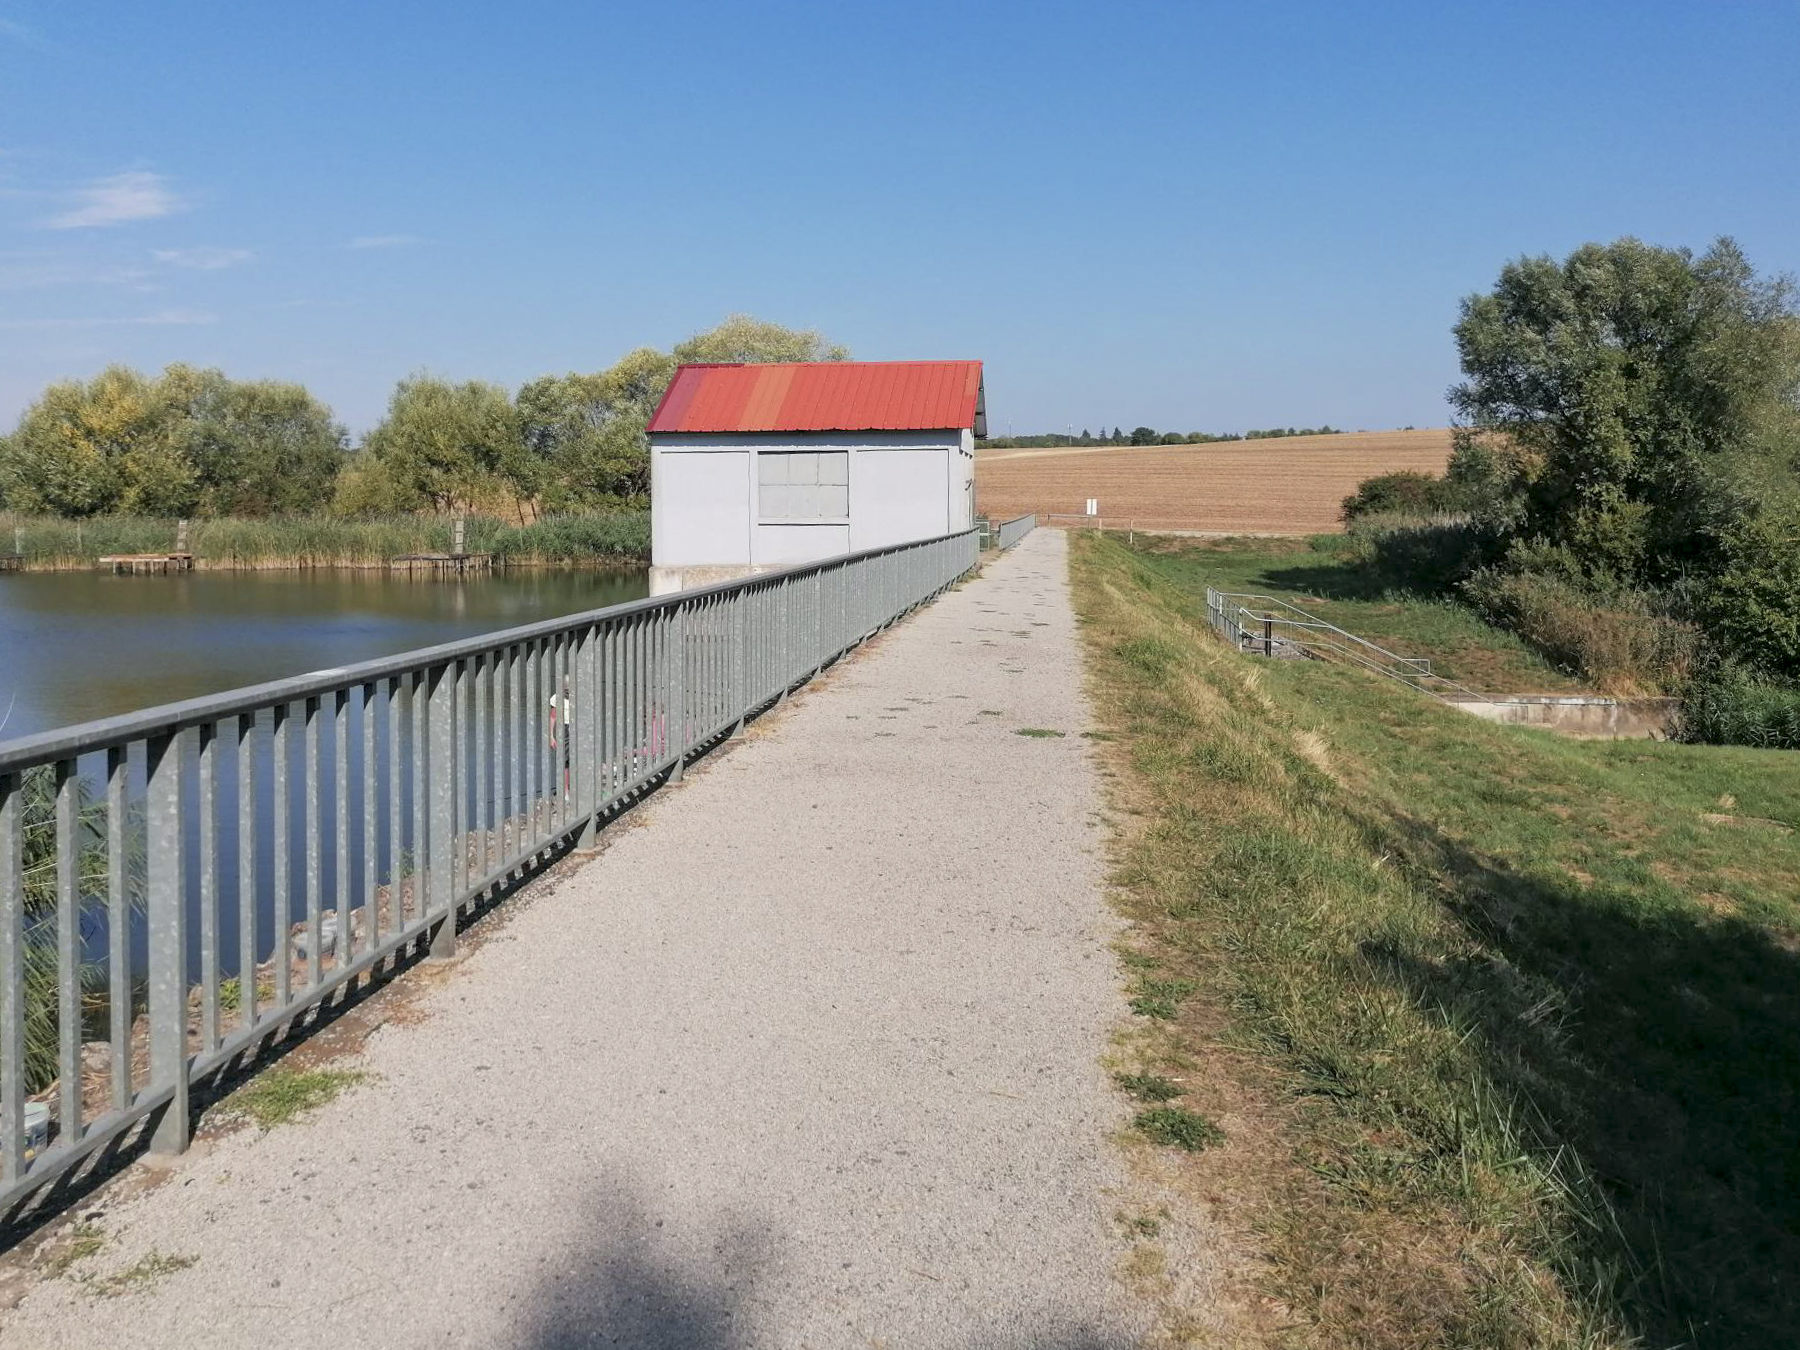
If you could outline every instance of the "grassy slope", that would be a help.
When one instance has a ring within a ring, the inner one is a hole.
[[[1637,742],[1587,743],[1485,724],[1353,671],[1237,657],[1214,640],[1200,618],[1201,569],[1192,556],[1134,554],[1115,540],[1079,540],[1075,575],[1103,723],[1121,740],[1149,809],[1120,875],[1140,940],[1172,975],[1194,978],[1295,1100],[1292,1184],[1256,1218],[1272,1262],[1272,1293],[1296,1314],[1299,1341],[1356,1346],[1624,1345],[1789,1345],[1800,1311],[1800,833],[1800,777],[1789,754]],[[1189,1056],[1205,1062],[1204,1029]]]
[[[1392,597],[1373,587],[1366,572],[1349,561],[1343,536],[1319,536],[1311,540],[1231,539],[1208,542],[1182,540],[1146,541],[1140,548],[1147,561],[1163,575],[1184,588],[1202,590],[1208,583],[1224,589],[1268,594],[1305,607],[1326,620],[1403,655],[1430,656],[1437,671],[1485,693],[1569,693],[1578,686],[1516,637],[1488,625],[1467,608],[1447,601]]]

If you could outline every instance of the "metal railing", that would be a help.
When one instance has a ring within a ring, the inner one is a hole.
[[[1036,514],[1028,513],[1000,523],[997,527],[997,546],[1002,551],[1011,547],[1024,538],[1036,525]]]
[[[1401,656],[1274,596],[1224,592],[1208,586],[1206,593],[1208,622],[1238,650],[1271,657],[1300,656],[1338,660],[1365,668],[1446,702],[1464,700],[1490,701],[1490,697],[1432,671],[1430,659]]]
[[[441,957],[453,953],[458,914],[569,842],[586,843],[609,814],[662,780],[680,778],[685,761],[879,629],[939,593],[978,562],[974,530],[554,620],[0,743],[0,1214],[160,1111],[150,1146],[176,1152],[189,1142],[189,1086],[239,1061],[358,975],[419,942]]]

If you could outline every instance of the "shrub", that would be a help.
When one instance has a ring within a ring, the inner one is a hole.
[[[1800,689],[1758,678],[1741,665],[1729,661],[1710,664],[1699,672],[1685,690],[1674,731],[1678,739],[1699,743],[1744,745],[1783,749],[1800,749]]]
[[[1461,585],[1462,595],[1488,620],[1517,634],[1559,667],[1616,694],[1660,693],[1680,688],[1692,670],[1699,636],[1693,625],[1667,615],[1652,597],[1629,591],[1607,593],[1586,589],[1551,574],[1484,568]]]
[[[1440,477],[1409,470],[1404,470],[1379,475],[1363,480],[1354,493],[1342,500],[1341,516],[1347,524],[1363,516],[1382,513],[1418,517],[1424,517],[1457,511],[1463,506],[1460,486]]]
[[[1385,585],[1421,594],[1440,594],[1451,590],[1490,559],[1497,546],[1494,535],[1465,518],[1451,515],[1428,517],[1373,513],[1358,518],[1351,527],[1358,555]]]

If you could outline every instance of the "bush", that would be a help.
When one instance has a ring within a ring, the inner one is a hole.
[[[1783,749],[1800,749],[1800,689],[1757,678],[1743,666],[1730,662],[1717,662],[1698,673],[1685,690],[1674,731],[1677,739],[1700,743],[1744,745]]]
[[[1652,597],[1629,591],[1606,593],[1586,589],[1553,575],[1485,568],[1474,573],[1460,588],[1465,599],[1490,621],[1517,634],[1565,672],[1580,676],[1612,694],[1660,694],[1681,688],[1692,670],[1699,643],[1695,626],[1667,615]]]
[[[1404,470],[1379,475],[1363,480],[1354,493],[1342,500],[1341,515],[1347,525],[1363,516],[1374,514],[1392,514],[1415,517],[1426,517],[1458,511],[1461,507],[1463,495],[1459,487],[1443,478],[1410,470]]]
[[[1360,515],[1350,529],[1357,555],[1385,586],[1424,595],[1448,593],[1490,559],[1497,546],[1494,536],[1467,519],[1451,515],[1431,517],[1385,514]]]

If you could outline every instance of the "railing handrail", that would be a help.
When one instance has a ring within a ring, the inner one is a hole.
[[[889,545],[675,592],[588,610],[342,666],[318,670],[38,732],[0,742],[0,773],[16,772],[51,761],[105,749],[147,735],[177,730],[355,685],[446,663],[591,624],[674,607],[714,596],[826,570],[876,556],[945,541],[977,532],[973,528],[921,540]]]
[[[1244,604],[1235,605],[1235,613],[1255,624],[1280,625],[1284,628],[1324,632],[1347,641],[1352,647],[1283,635],[1279,640],[1301,651],[1317,648],[1337,654],[1359,665],[1445,702],[1453,697],[1433,685],[1440,685],[1474,700],[1489,701],[1493,698],[1432,670],[1430,659],[1402,656],[1277,597],[1253,593],[1228,592],[1207,587],[1209,614],[1231,625],[1240,637],[1245,630],[1226,608],[1225,601],[1246,601],[1279,607],[1301,617],[1259,613]],[[1386,659],[1389,665],[1356,651],[1359,647]]]
[[[998,547],[1003,550],[1014,546],[1036,527],[1036,513],[1029,512],[999,523],[996,527],[995,536]]]

